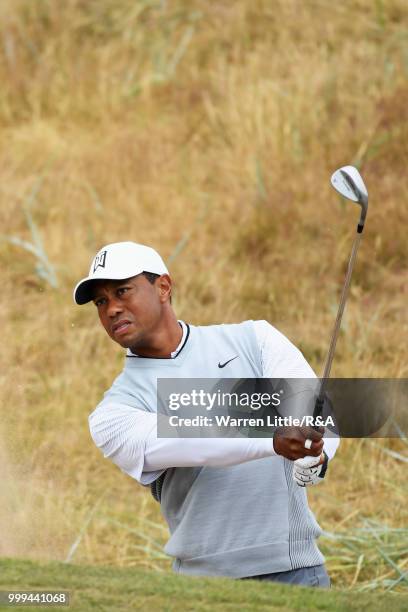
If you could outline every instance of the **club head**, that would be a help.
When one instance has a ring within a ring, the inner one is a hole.
[[[334,172],[331,178],[331,183],[335,190],[344,197],[357,203],[361,206],[361,214],[359,224],[360,232],[363,229],[368,207],[368,192],[363,180],[358,170],[352,166],[344,166]]]

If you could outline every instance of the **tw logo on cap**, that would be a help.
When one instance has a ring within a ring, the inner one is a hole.
[[[98,267],[105,268],[106,258],[107,252],[106,250],[97,254],[94,261],[93,270],[94,274]]]

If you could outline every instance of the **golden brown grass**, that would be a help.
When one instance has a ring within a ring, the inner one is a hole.
[[[3,273],[1,379],[1,455],[3,490],[0,514],[1,554],[53,559],[71,558],[82,562],[169,568],[159,550],[166,537],[156,505],[148,493],[101,458],[87,431],[87,416],[121,368],[122,354],[99,329],[93,307],[74,307],[71,297],[72,286],[87,271],[93,253],[106,242],[129,239],[153,245],[169,260],[175,283],[175,308],[179,317],[195,324],[265,318],[285,333],[301,348],[316,371],[321,372],[352,240],[357,210],[337,199],[327,180],[335,167],[349,162],[361,167],[371,195],[369,215],[333,369],[334,376],[408,376],[406,347],[408,278],[406,266],[408,91],[407,7],[405,0],[349,0],[338,6],[326,0],[192,1],[72,0],[62,3],[45,0],[3,0],[0,4],[0,194],[1,235],[33,241],[24,209],[41,235],[45,253],[59,280],[56,290],[35,272],[36,258],[21,247],[2,241],[0,251]],[[368,441],[345,441],[326,483],[310,493],[312,507],[325,530],[349,536],[372,520],[390,529],[407,527],[405,465]],[[399,577],[380,552],[395,541],[394,560],[405,571],[408,558],[400,544],[407,530],[349,548],[327,541],[325,547],[336,586],[385,587],[379,580]],[[403,441],[378,442],[381,447],[407,451]]]

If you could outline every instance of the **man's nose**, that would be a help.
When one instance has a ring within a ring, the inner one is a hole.
[[[116,317],[117,315],[123,311],[123,307],[120,301],[115,297],[113,297],[109,299],[107,311],[108,316],[112,318]]]

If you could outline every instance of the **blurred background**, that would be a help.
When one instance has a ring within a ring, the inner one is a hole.
[[[106,243],[129,239],[156,247],[167,261],[175,283],[174,304],[178,317],[196,325],[265,318],[299,346],[317,373],[322,372],[359,211],[332,191],[329,180],[335,168],[349,163],[358,166],[370,192],[370,207],[332,372],[334,376],[407,377],[407,316],[408,6],[405,0],[309,0],[216,0],[65,0],[0,0],[0,260],[4,276],[1,312],[2,348],[0,356],[0,453],[2,480],[0,523],[2,556],[151,568],[163,572],[170,571],[170,561],[161,551],[168,534],[157,504],[146,490],[102,457],[89,436],[87,417],[123,366],[123,351],[108,338],[98,322],[94,305],[76,307],[72,300],[73,285],[87,274],[92,256]],[[309,493],[310,504],[325,533],[320,541],[335,588],[399,591],[407,588],[408,548],[406,467],[408,460],[407,440],[344,440],[325,483]]]

